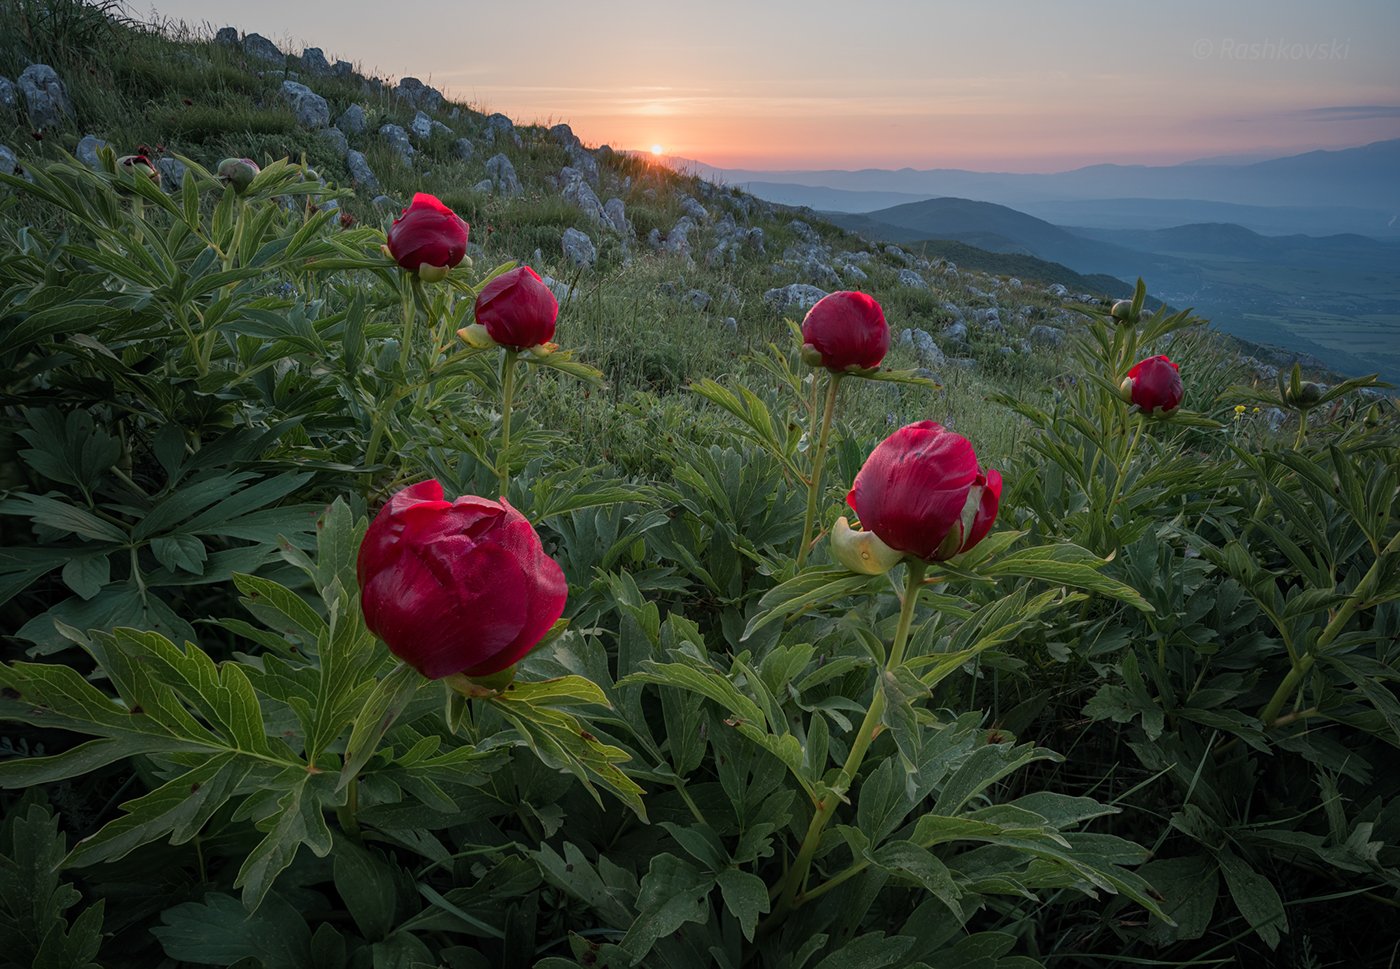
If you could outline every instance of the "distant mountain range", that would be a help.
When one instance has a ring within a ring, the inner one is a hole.
[[[717,182],[738,186],[771,201],[828,211],[867,212],[934,197],[957,197],[999,203],[1058,223],[1113,228],[1157,229],[1191,222],[1233,222],[1262,233],[1358,233],[1379,238],[1400,237],[1400,138],[1344,150],[1322,151],[1247,163],[1212,160],[1169,166],[1094,165],[1060,173],[1040,174],[975,172],[956,169],[776,171],[724,169],[676,158],[671,163]]]
[[[1339,370],[1356,373],[1380,370],[1387,379],[1400,380],[1400,241],[1384,241],[1357,234],[1267,236],[1233,223],[1193,223],[1157,229],[1114,229],[1060,226],[999,204],[958,198],[937,198],[902,204],[867,213],[825,213],[833,222],[869,238],[896,242],[927,254],[946,254],[947,240],[1000,254],[1017,254],[1063,265],[1080,274],[1107,274],[1127,281],[1142,275],[1153,295],[1174,306],[1193,307],[1226,331],[1252,342],[1282,346],[1314,355]]]

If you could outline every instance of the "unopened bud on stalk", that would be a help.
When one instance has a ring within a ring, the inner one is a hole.
[[[247,191],[253,181],[260,172],[260,168],[253,160],[246,158],[231,158],[220,161],[217,167],[216,172],[220,179],[232,187],[237,194],[242,194]]]
[[[1111,306],[1110,315],[1116,322],[1134,324],[1138,323],[1139,313],[1134,308],[1133,300],[1118,300]]]
[[[491,337],[485,326],[480,323],[473,323],[457,331],[457,335],[470,346],[476,349],[489,349],[499,345]]]
[[[161,184],[161,176],[146,154],[131,154],[117,158],[118,169],[134,176],[144,176],[157,185]]]

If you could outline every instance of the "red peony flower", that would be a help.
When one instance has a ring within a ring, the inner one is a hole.
[[[1184,390],[1178,366],[1165,355],[1159,355],[1140,361],[1131,368],[1121,386],[1121,390],[1125,399],[1136,405],[1145,413],[1150,414],[1154,412],[1168,413],[1176,409],[1183,400]]]
[[[409,206],[393,224],[387,233],[387,247],[392,258],[405,270],[418,273],[426,280],[440,280],[452,268],[460,264],[465,256],[469,232],[469,225],[435,196],[417,192]]]
[[[834,371],[867,370],[878,367],[888,350],[890,340],[889,329],[880,304],[870,296],[860,292],[842,291],[829,294],[816,303],[806,315],[801,328],[804,345],[804,357],[814,364]]]
[[[497,276],[486,285],[476,299],[474,313],[476,321],[482,325],[495,343],[516,349],[523,349],[547,343],[553,338],[559,309],[556,297],[534,270],[527,266],[522,266]]]
[[[568,588],[560,566],[546,555],[532,524],[509,504],[469,495],[447,502],[440,482],[430,479],[401,490],[393,496],[371,523],[359,550],[357,568],[365,623],[393,653],[433,680],[456,673],[483,677],[515,664],[538,643],[563,613]]]
[[[947,431],[934,421],[923,421],[901,428],[875,447],[858,474],[846,501],[859,517],[862,529],[873,533],[889,547],[927,561],[943,561],[972,548],[988,533],[997,515],[1002,487],[1001,475],[995,470],[982,471],[971,445],[963,436]]]

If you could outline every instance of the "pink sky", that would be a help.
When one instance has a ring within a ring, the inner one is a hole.
[[[712,0],[704,5],[618,0],[600,4],[539,0],[527,6],[463,4],[457,0],[312,0],[290,4],[282,0],[154,0],[159,14],[216,27],[230,24],[269,36],[296,54],[307,43],[387,76],[417,75],[456,97],[528,121],[568,121],[588,143],[640,149],[659,143],[669,153],[727,167],[953,167],[1009,171],[1048,171],[1101,162],[1161,164],[1225,154],[1286,154],[1400,137],[1400,4],[1390,0],[1247,0],[1227,5],[1201,0],[1131,7],[1108,0],[1005,0],[980,4],[885,0],[855,4],[821,0]]]

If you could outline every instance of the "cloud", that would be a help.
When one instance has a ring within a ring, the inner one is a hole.
[[[1346,106],[1333,106],[1309,109],[1296,112],[1299,116],[1313,120],[1332,121],[1358,121],[1400,118],[1400,105],[1350,105]]]

